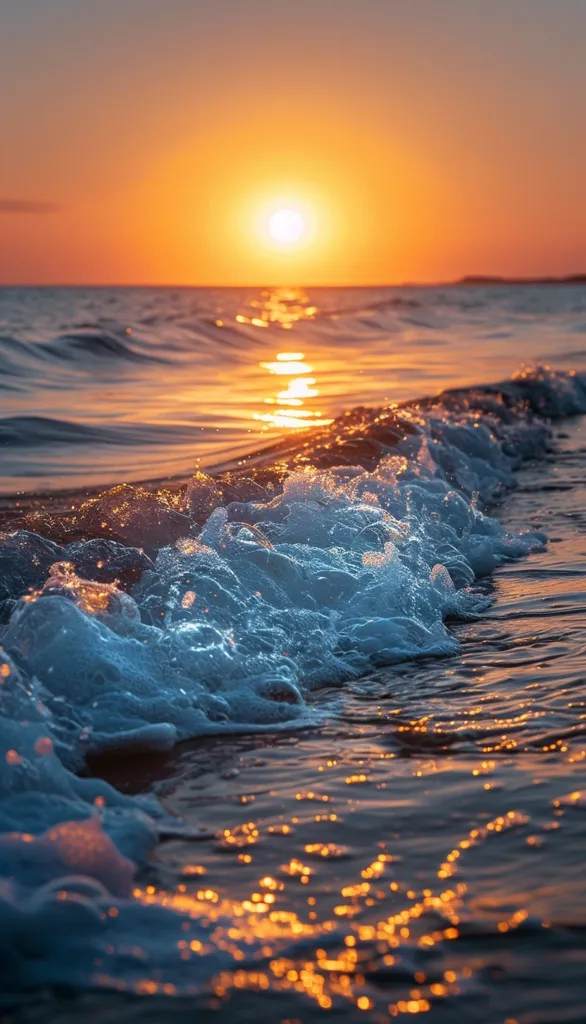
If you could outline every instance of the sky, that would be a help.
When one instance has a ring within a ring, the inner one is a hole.
[[[332,285],[448,281],[467,274],[560,275],[586,271],[586,115],[586,0],[0,0],[0,283],[246,285],[277,284]],[[282,208],[299,212],[307,229],[299,243],[288,246],[273,242],[266,228],[272,214]]]

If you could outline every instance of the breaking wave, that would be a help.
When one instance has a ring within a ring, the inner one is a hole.
[[[140,930],[142,946],[181,992],[197,985],[231,958],[213,946],[189,968],[172,954],[185,920],[179,912],[142,904],[132,897],[134,871],[161,834],[182,831],[156,804],[122,796],[103,781],[76,776],[88,757],[166,750],[182,740],[202,735],[312,725],[323,714],[310,696],[319,687],[343,684],[377,666],[456,651],[448,620],[476,616],[489,600],[475,582],[497,566],[542,548],[546,536],[530,531],[514,536],[483,510],[515,485],[515,471],[524,459],[540,457],[550,444],[547,420],[586,411],[586,381],[578,375],[536,369],[502,385],[448,392],[439,397],[377,411],[355,410],[294,448],[283,445],[244,474],[196,475],[174,493],[122,484],[60,516],[31,511],[0,537],[0,833],[0,962],[6,987],[111,985],[113,977],[139,978],[143,960],[132,952],[132,937]],[[190,935],[205,944],[209,936],[205,921],[189,920]],[[253,942],[248,955],[261,955]]]

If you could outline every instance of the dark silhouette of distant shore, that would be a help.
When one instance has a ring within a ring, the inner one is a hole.
[[[453,283],[457,285],[478,286],[501,285],[533,285],[556,284],[586,284],[586,273],[578,274],[560,277],[540,277],[518,278],[504,277],[489,275],[468,275]]]

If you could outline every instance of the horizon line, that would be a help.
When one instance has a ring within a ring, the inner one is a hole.
[[[257,283],[207,284],[183,283],[148,283],[126,282],[122,283],[94,282],[78,283],[56,282],[0,282],[0,289],[20,288],[41,289],[133,289],[243,289],[277,289],[281,288],[316,289],[347,289],[426,288],[470,286],[552,284],[586,284],[586,271],[560,275],[506,276],[491,274],[469,274],[451,280],[387,282],[360,284],[310,284],[294,283],[285,284]]]

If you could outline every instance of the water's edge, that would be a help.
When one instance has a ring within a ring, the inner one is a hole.
[[[148,955],[178,992],[195,991],[231,959],[230,950],[215,948],[207,922],[174,904],[173,911],[132,894],[134,869],[161,835],[186,832],[152,803],[121,796],[106,783],[72,774],[86,756],[164,751],[190,737],[311,724],[321,712],[305,695],[324,686],[354,681],[377,666],[454,653],[458,648],[445,620],[475,618],[487,605],[486,593],[474,581],[544,545],[541,530],[510,534],[479,508],[498,502],[515,483],[515,468],[546,453],[550,443],[546,420],[586,412],[586,382],[578,375],[536,371],[500,385],[447,392],[436,398],[382,410],[355,410],[292,449],[284,445],[253,466],[213,477],[198,473],[183,487],[168,489],[120,486],[54,515],[52,508],[11,508],[0,543],[3,572],[0,731],[4,765],[0,774],[0,869],[4,878],[0,948],[9,967],[5,983],[14,990],[52,984],[112,987],[121,978],[131,985],[141,968],[128,947],[132,935],[152,928],[156,938]],[[171,954],[187,920],[192,940],[207,951],[196,966]],[[59,943],[45,941],[58,928]]]

